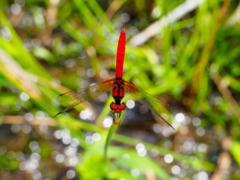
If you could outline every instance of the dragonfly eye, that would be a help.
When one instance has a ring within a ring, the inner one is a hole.
[[[127,107],[126,106],[125,103],[121,103],[123,104],[119,105],[118,109],[123,110]]]
[[[119,109],[118,108],[116,104],[112,102],[110,105],[110,108],[113,110]]]

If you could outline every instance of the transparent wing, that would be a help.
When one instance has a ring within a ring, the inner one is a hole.
[[[92,86],[86,88],[82,88],[76,91],[77,92],[71,91],[67,92],[58,96],[57,99],[57,100],[62,106],[66,107],[65,109],[54,116],[54,117],[61,113],[66,111],[79,104],[85,101],[89,101],[109,91],[113,88],[114,80],[115,79],[112,79],[105,81]]]
[[[170,113],[165,106],[163,102],[159,99],[151,95],[137,87],[131,83],[126,81],[124,81],[124,87],[127,92],[137,100],[144,105],[154,112],[157,115],[166,123],[171,127],[174,129],[171,125],[171,124],[166,121],[163,117],[162,115],[165,114],[171,117],[171,115]]]

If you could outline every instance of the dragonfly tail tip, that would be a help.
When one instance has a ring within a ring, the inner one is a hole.
[[[125,28],[122,28],[122,32],[125,32]]]

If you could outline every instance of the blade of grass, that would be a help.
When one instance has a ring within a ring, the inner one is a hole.
[[[105,142],[104,151],[104,156],[106,160],[107,158],[107,151],[113,135],[115,130],[116,130],[117,126],[114,122],[113,123],[110,128],[108,132],[108,134]]]
[[[193,80],[193,82],[192,87],[190,92],[190,96],[193,96],[192,101],[191,103],[190,101],[189,107],[191,107],[195,99],[194,96],[196,96],[196,93],[199,89],[199,85],[203,74],[208,62],[209,56],[213,46],[215,38],[219,28],[221,25],[224,17],[225,17],[228,6],[230,2],[230,0],[224,0],[223,4],[222,5],[218,11],[217,17],[215,22],[216,22],[215,26],[212,26],[215,28],[213,28],[209,37],[209,39],[203,50],[202,54],[199,60]]]
[[[140,143],[144,144],[147,150],[152,151],[150,150],[155,149],[159,150],[159,154],[162,155],[171,154],[174,158],[175,159],[179,161],[184,162],[190,165],[195,169],[198,170],[202,168],[204,168],[208,171],[213,172],[215,168],[215,165],[206,161],[201,160],[196,157],[182,154],[169,150],[165,149],[161,147],[144,142],[124,136],[117,134],[116,133],[114,137],[113,135],[113,139],[120,142],[125,143],[130,145],[135,146]]]
[[[8,28],[10,32],[11,36],[11,40],[9,42],[5,41],[1,36],[0,39],[0,46],[10,54],[14,56],[15,55],[17,61],[26,69],[31,69],[33,73],[40,74],[44,77],[47,78],[51,78],[51,77],[47,71],[41,66],[39,64],[36,60],[30,53],[26,51],[21,40],[9,22],[2,11],[0,9],[0,24],[2,24],[4,28]],[[17,51],[17,55],[16,53]]]

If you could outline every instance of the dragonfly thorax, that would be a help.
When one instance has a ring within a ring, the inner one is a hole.
[[[121,105],[120,104],[121,99],[124,97],[124,85],[122,80],[120,79],[116,79],[114,82],[112,95],[115,100],[115,102],[117,105]]]
[[[124,85],[123,80],[119,78],[120,79],[115,79],[113,87],[113,90],[112,95],[115,101],[115,103],[112,102],[110,106],[111,109],[116,113],[121,113],[121,111],[125,109],[126,106],[125,103],[121,103],[121,101],[124,96]]]

